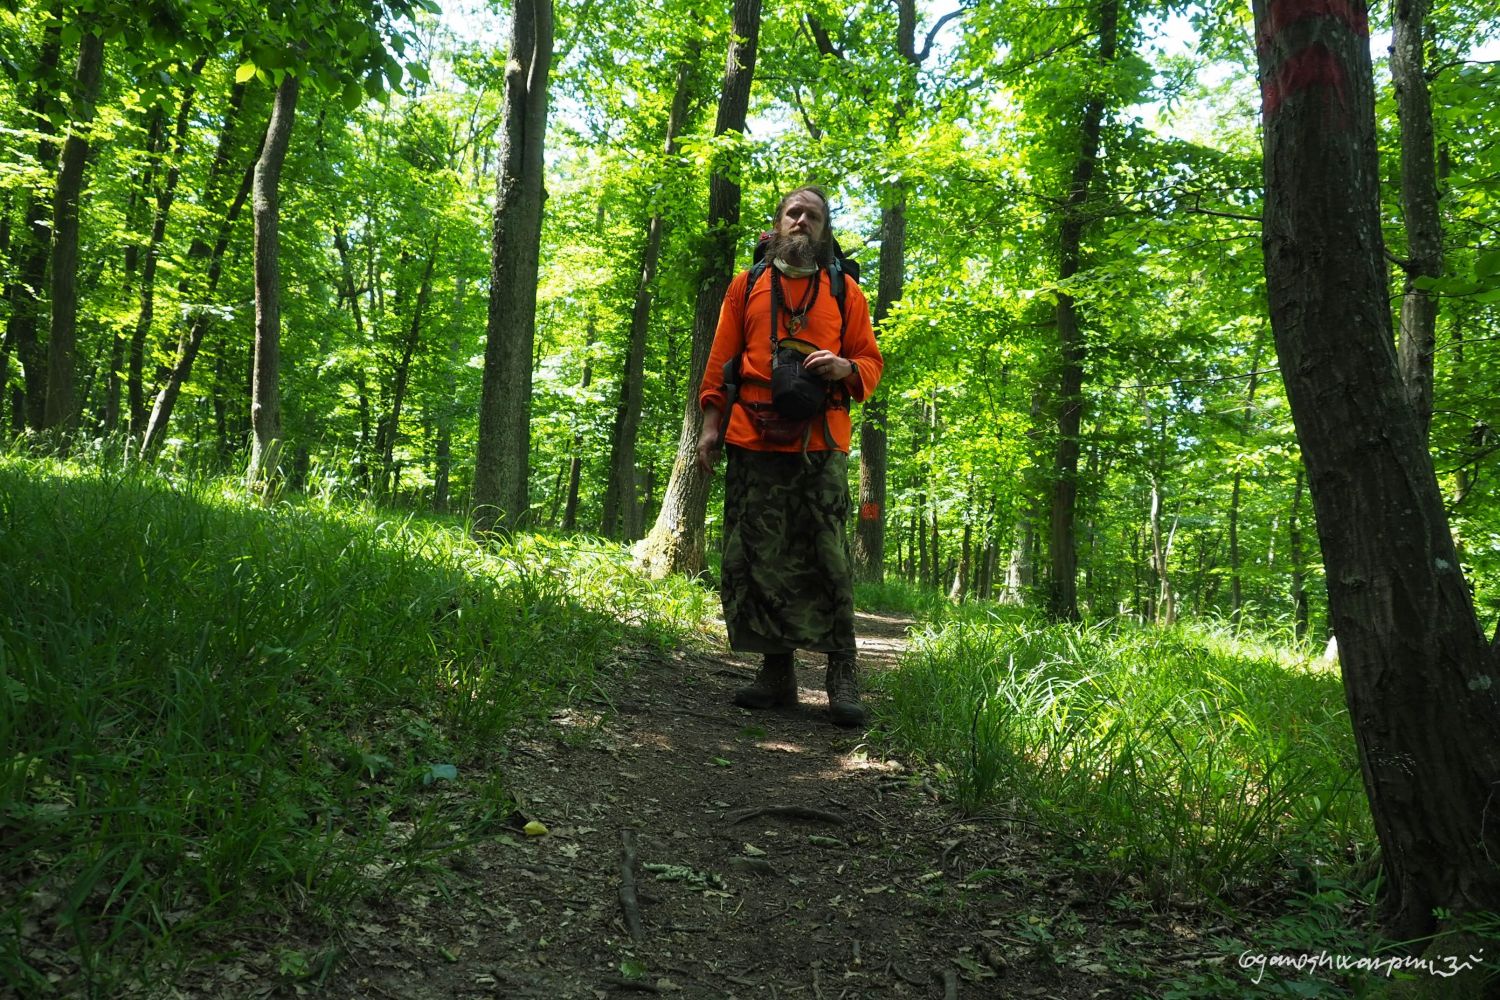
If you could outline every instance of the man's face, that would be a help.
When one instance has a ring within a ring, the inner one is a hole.
[[[820,199],[810,192],[799,192],[789,199],[777,224],[777,233],[783,237],[794,236],[805,236],[811,245],[817,246],[822,242],[826,227],[823,205]]]

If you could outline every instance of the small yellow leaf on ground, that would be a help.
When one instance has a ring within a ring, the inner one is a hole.
[[[537,837],[546,835],[550,832],[546,825],[536,820],[531,820],[524,826],[523,831],[527,836]]]

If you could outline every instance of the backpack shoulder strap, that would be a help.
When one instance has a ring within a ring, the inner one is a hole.
[[[763,258],[756,261],[750,269],[748,275],[745,292],[745,305],[747,306],[754,287],[757,281],[767,268],[768,262]]]

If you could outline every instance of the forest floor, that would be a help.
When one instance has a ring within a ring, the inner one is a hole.
[[[417,879],[403,893],[364,908],[331,940],[307,941],[304,954],[314,956],[302,977],[288,977],[287,961],[250,946],[178,984],[190,996],[314,995],[341,998],[602,998],[645,994],[714,999],[957,997],[1122,998],[1143,996],[1197,965],[1235,961],[1213,942],[1212,914],[1201,910],[1145,911],[1129,904],[1130,886],[1068,863],[1069,849],[1033,827],[1001,817],[965,818],[947,803],[929,777],[826,721],[822,655],[799,654],[800,706],[756,714],[731,706],[730,693],[754,674],[752,658],[686,648],[666,655],[638,651],[607,702],[572,707],[521,738],[495,760],[519,806],[500,835],[445,858],[446,879]],[[865,671],[889,670],[903,649],[908,621],[861,614],[860,645]],[[634,882],[639,936],[633,939],[620,889]],[[527,835],[522,828],[533,819],[548,827],[546,835]]]

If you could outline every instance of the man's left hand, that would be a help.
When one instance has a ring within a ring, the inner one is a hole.
[[[850,377],[855,372],[853,363],[827,350],[818,350],[808,355],[804,360],[804,367],[828,381],[841,381]]]

